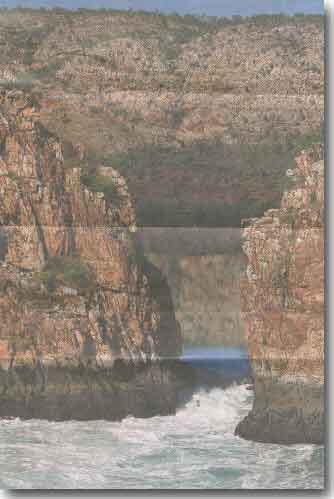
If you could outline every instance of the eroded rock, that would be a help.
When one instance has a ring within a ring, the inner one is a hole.
[[[291,189],[284,194],[280,209],[268,211],[264,217],[253,221],[244,231],[244,250],[248,259],[247,273],[241,284],[242,305],[248,346],[255,382],[255,398],[252,412],[237,426],[236,433],[245,438],[259,441],[282,443],[322,443],[324,439],[324,203],[324,168],[322,147],[318,145],[297,157],[297,167],[289,176],[294,178]]]
[[[0,416],[44,417],[61,418],[65,411],[68,417],[79,417],[87,397],[93,397],[96,409],[89,412],[91,417],[114,418],[114,412],[109,410],[110,403],[115,403],[109,383],[113,384],[112,366],[117,358],[129,366],[144,365],[145,376],[150,376],[149,364],[155,362],[154,372],[160,373],[158,359],[177,357],[181,352],[181,339],[167,283],[158,270],[146,261],[134,237],[135,215],[125,181],[112,169],[114,185],[110,195],[87,188],[82,182],[82,159],[78,156],[77,165],[66,169],[64,165],[65,146],[40,124],[37,105],[22,91],[1,91],[0,96],[0,224],[1,228],[0,293],[0,336],[1,390]],[[173,373],[163,374],[168,368],[163,367],[156,383],[164,390],[163,376],[173,377]],[[137,369],[133,373],[134,378],[125,389],[131,399],[131,386],[136,383]],[[176,385],[168,381],[173,399]],[[124,402],[122,414],[133,410]],[[95,371],[99,381],[94,389]],[[152,402],[159,413],[162,406]],[[43,397],[52,410],[44,407]],[[70,404],[66,410],[61,407],[63,403]]]

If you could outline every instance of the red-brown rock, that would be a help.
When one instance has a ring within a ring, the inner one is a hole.
[[[246,438],[262,441],[287,443],[306,442],[321,443],[324,437],[324,404],[323,400],[324,380],[324,171],[322,146],[314,146],[312,150],[302,153],[297,159],[297,168],[290,174],[292,186],[284,195],[280,209],[267,211],[263,218],[256,220],[244,230],[244,250],[248,258],[247,275],[241,284],[242,305],[249,351],[255,382],[255,399],[252,411],[238,426],[236,432]]]

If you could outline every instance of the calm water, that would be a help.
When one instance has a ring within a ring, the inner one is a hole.
[[[120,422],[95,421],[55,423],[37,420],[27,421],[13,420],[0,422],[0,439],[2,450],[0,454],[0,472],[2,488],[62,488],[134,488],[311,488],[323,488],[323,447],[308,445],[284,446],[247,442],[233,435],[236,424],[250,409],[252,402],[252,392],[246,389],[246,385],[235,385],[225,390],[217,388],[207,391],[199,388],[191,401],[173,416],[138,419],[130,417]],[[225,359],[231,357],[231,350],[225,354]],[[187,356],[196,356],[192,350]]]

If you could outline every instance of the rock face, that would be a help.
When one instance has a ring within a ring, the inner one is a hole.
[[[159,268],[167,278],[171,290],[176,317],[180,324],[184,343],[190,345],[200,345],[234,347],[239,347],[245,345],[244,327],[241,315],[240,296],[240,277],[243,266],[243,259],[240,251],[233,253],[205,255],[185,255],[177,257],[173,255],[148,253],[147,258]]]
[[[293,186],[284,195],[280,209],[267,211],[263,217],[252,221],[244,231],[244,250],[248,258],[247,276],[241,283],[242,304],[248,345],[255,382],[255,398],[253,408],[246,418],[238,424],[236,433],[245,438],[263,442],[292,443],[304,442],[321,443],[324,439],[324,241],[324,171],[322,147],[318,145],[297,157],[297,169],[286,172]]]
[[[82,168],[84,153],[61,142],[41,125],[36,104],[24,92],[14,90],[0,92],[0,335],[1,391],[0,416],[77,417],[83,414],[108,418],[127,413],[132,403],[120,402],[114,394],[117,390],[113,380],[120,376],[124,393],[131,392],[132,379],[141,365],[139,378],[155,376],[157,385],[172,386],[175,380],[169,369],[154,361],[163,357],[177,357],[181,351],[181,340],[167,283],[156,268],[145,260],[132,233],[135,229],[135,215],[125,181],[115,170],[108,168],[108,177],[101,168],[94,175],[105,183],[88,188],[82,182]],[[122,363],[131,363],[132,375],[119,375]],[[162,410],[157,398],[153,404],[147,403],[149,413]],[[69,153],[72,159],[71,168],[65,166]],[[154,390],[148,390],[147,397],[153,397]],[[110,400],[115,409],[110,412]],[[174,405],[167,403],[169,409]]]
[[[244,327],[241,315],[240,294],[240,277],[245,268],[246,258],[241,249],[241,228],[206,228],[190,227],[186,228],[166,227],[139,228],[137,232],[148,260],[158,267],[167,279],[171,292],[175,314],[180,325],[184,345],[216,346],[223,347],[239,347],[245,345]]]

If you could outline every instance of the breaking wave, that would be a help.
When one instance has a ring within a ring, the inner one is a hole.
[[[322,447],[311,445],[285,446],[248,442],[234,435],[234,430],[239,420],[245,416],[251,407],[252,393],[245,384],[224,389],[199,390],[187,404],[174,415],[147,419],[127,418],[120,422],[95,421],[85,422],[51,422],[38,420],[22,421],[18,419],[0,422],[0,438],[3,451],[0,455],[0,468],[2,487],[12,489],[38,489],[123,488],[134,489],[167,488],[185,489],[204,488],[215,489],[261,488],[318,489],[323,487],[324,452]]]

